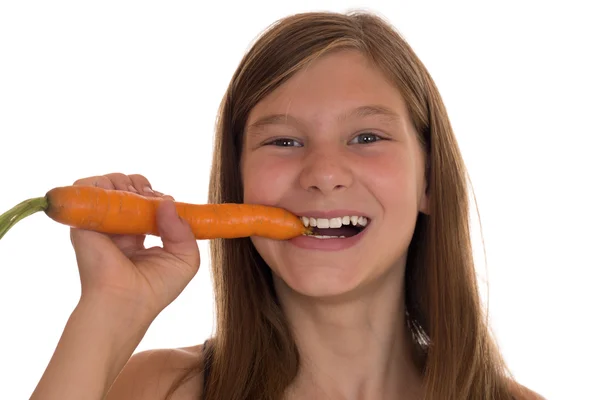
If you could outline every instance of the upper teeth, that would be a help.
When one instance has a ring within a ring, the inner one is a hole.
[[[308,226],[322,228],[338,228],[344,225],[355,225],[366,226],[368,222],[368,218],[361,216],[346,216],[327,219],[326,218],[322,218],[304,217],[303,215],[302,220],[305,226],[308,227]]]

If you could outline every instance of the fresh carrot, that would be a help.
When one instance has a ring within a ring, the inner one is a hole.
[[[96,187],[78,186],[67,186],[50,189],[45,196],[26,200],[0,216],[0,240],[8,230],[23,218],[40,211],[44,211],[46,215],[55,221],[71,227],[111,234],[123,234],[136,235],[140,234],[159,235],[156,223],[156,210],[163,198],[148,198],[132,192],[111,190]],[[226,203],[222,204],[194,204],[175,202],[178,215],[189,223],[196,239],[235,238],[254,236],[283,240],[310,233],[310,228],[306,228],[299,217],[282,208],[262,205]]]

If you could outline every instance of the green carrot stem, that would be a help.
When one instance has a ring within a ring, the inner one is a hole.
[[[20,203],[0,216],[0,240],[10,228],[22,219],[37,212],[44,211],[48,208],[48,202],[45,196],[26,200]]]

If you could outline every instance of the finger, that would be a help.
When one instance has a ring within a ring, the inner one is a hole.
[[[142,175],[138,174],[130,174],[129,177],[133,183],[133,186],[142,194],[147,196],[160,197],[174,201],[174,199],[172,196],[163,194],[162,192],[157,191],[153,189],[151,184],[147,178]]]
[[[114,190],[115,188],[113,183],[108,177],[104,176],[92,176],[94,177],[89,177],[76,180],[73,184],[73,186],[90,186],[97,187],[109,190]]]
[[[195,237],[188,223],[178,216],[176,208],[173,201],[167,199],[161,202],[157,209],[157,225],[162,242],[164,250],[174,255],[186,263],[194,270],[199,268],[200,261],[199,248]]]
[[[154,190],[153,190],[152,186],[148,179],[142,175],[138,174],[129,175],[134,187],[142,194],[146,196],[153,197],[159,197],[163,194]]]
[[[152,186],[148,179],[144,176],[140,174],[130,174],[129,177],[135,189],[140,193],[144,195],[154,195],[154,192],[152,190]]]
[[[115,189],[123,191],[137,192],[137,189],[134,188],[133,183],[129,176],[122,173],[112,173],[104,175],[114,184]]]

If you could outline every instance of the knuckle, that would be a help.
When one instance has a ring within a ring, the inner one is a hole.
[[[97,176],[90,176],[88,177],[80,178],[74,181],[73,185],[77,185],[80,186],[84,185],[88,185],[92,184],[93,181],[99,177]]]
[[[123,173],[119,172],[114,172],[103,175],[111,179],[127,179],[127,175]]]
[[[99,187],[107,189],[111,189],[112,185],[109,179],[103,176],[93,176],[91,177],[81,178],[77,180],[73,183],[73,186],[90,186]]]
[[[129,177],[132,181],[140,182],[149,184],[149,180],[144,176],[140,174],[130,174]]]
[[[122,173],[108,173],[110,174],[106,174],[105,176],[112,181],[121,182],[125,181],[129,181],[129,177],[126,175]]]
[[[129,176],[131,180],[133,185],[138,192],[148,197],[156,197],[161,195],[160,193],[152,189],[152,186],[149,180],[144,176],[140,174],[131,174]]]
[[[144,176],[140,174],[130,174],[129,177],[134,187],[139,191],[143,191],[145,186],[150,188],[152,187],[148,179]]]
[[[92,185],[106,189],[115,189],[114,184],[112,180],[105,176],[97,176],[93,181]]]
[[[114,172],[116,173],[105,174],[106,178],[109,179],[114,186],[115,189],[122,190],[127,190],[129,185],[131,184],[131,182],[130,178],[126,175],[122,173]]]

